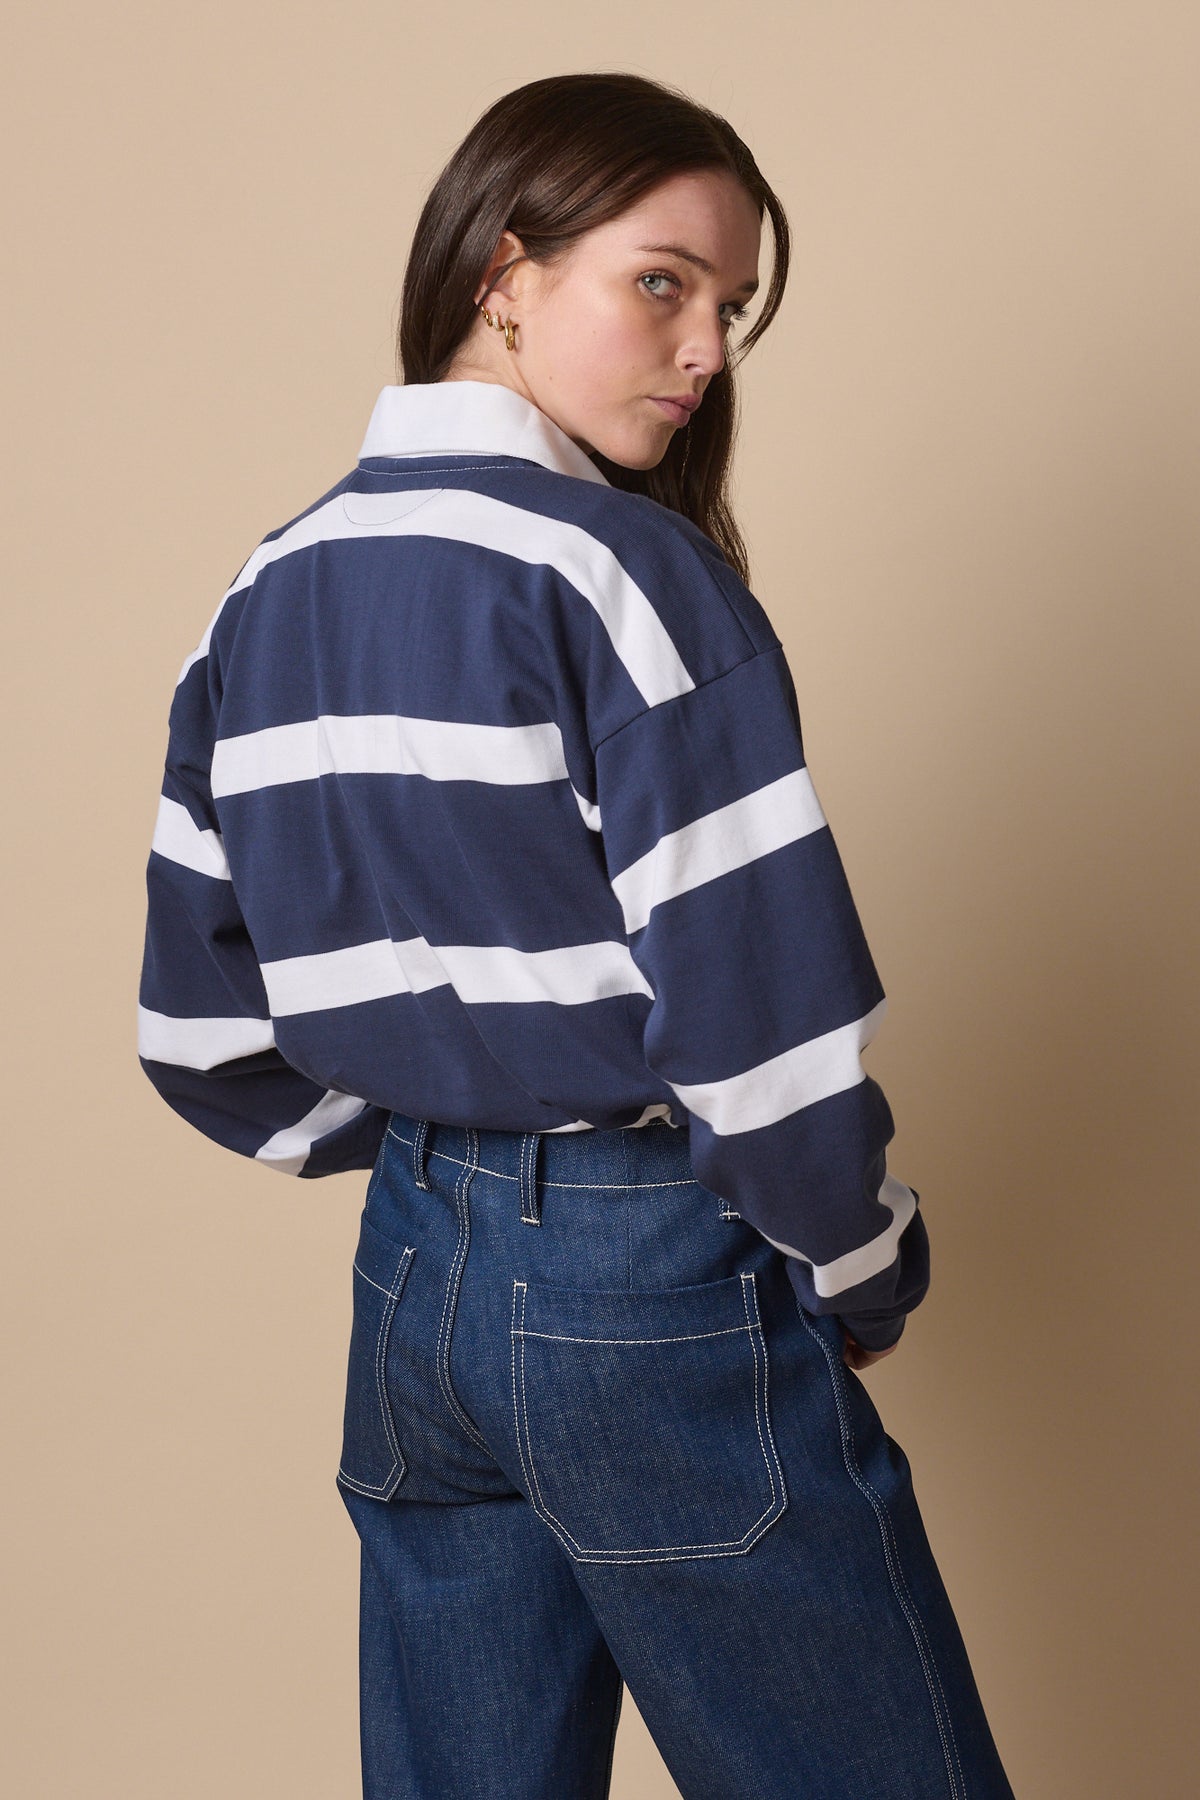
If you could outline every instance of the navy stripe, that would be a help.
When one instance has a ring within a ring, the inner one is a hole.
[[[671,1092],[639,1066],[638,1053],[647,1001],[630,998],[609,999],[570,1011],[548,1003],[517,1007],[498,1005],[471,1008],[468,1018],[452,989],[445,987],[422,994],[369,1002],[316,1015],[300,1015],[276,1020],[276,1039],[287,1058],[297,1066],[318,1067],[349,1092],[379,1091],[380,1066],[387,1067],[389,1084],[411,1096],[416,1110],[409,1117],[469,1116],[479,1128],[514,1130],[512,1118],[531,1121],[519,1129],[556,1130],[585,1118],[599,1129],[615,1129],[633,1123],[646,1103],[670,1102]]]
[[[151,852],[146,871],[148,906],[139,1003],[160,1013],[183,1017],[268,1016],[265,988],[255,950],[249,938],[231,882],[220,881]]]
[[[532,787],[488,786],[470,782],[435,782],[418,775],[355,774],[232,795],[220,804],[226,851],[239,872],[239,896],[262,960],[307,955],[420,931],[431,943],[504,944],[530,951],[608,938],[624,942],[621,909],[604,875],[603,850],[596,833],[588,829],[567,781]],[[402,845],[408,847],[402,881],[382,877]],[[290,886],[277,879],[280,867],[299,872]],[[581,863],[591,869],[591,880],[581,879]]]
[[[775,644],[690,693],[647,709],[597,747],[598,773],[608,784],[605,831],[609,865],[614,874],[653,848],[659,837],[805,766],[800,730],[793,718],[794,695],[782,648]],[[654,772],[654,780],[644,778],[647,762]]]
[[[656,1040],[671,1059],[670,1077],[682,1084],[723,1079],[868,1014],[885,995],[865,942],[847,913],[829,908],[828,896],[840,883],[841,863],[827,827],[814,840],[802,840],[664,903],[631,941],[632,952],[656,992],[676,997],[669,1037],[656,1028]],[[712,956],[703,982],[696,981],[693,966],[698,946],[711,946]],[[763,931],[763,919],[793,919],[795,928],[777,938]]]

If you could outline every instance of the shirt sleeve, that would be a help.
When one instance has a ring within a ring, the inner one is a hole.
[[[172,701],[164,777],[146,872],[147,911],[139,996],[137,1042],[141,1067],[166,1103],[197,1129],[220,1144],[285,1174],[314,1177],[373,1166],[389,1117],[387,1110],[318,1084],[291,1066],[277,1048],[261,970],[240,908],[211,791],[210,772],[217,725],[208,657],[202,655],[186,665]]]
[[[917,1194],[887,1169],[886,1151],[895,1126],[884,1092],[862,1067],[861,1055],[880,1029],[886,1002],[835,842],[807,770],[795,688],[782,648],[777,642],[713,679],[643,711],[594,747],[597,795],[608,875],[623,912],[629,950],[653,998],[644,1029],[645,1058],[684,1109],[696,1178],[784,1253],[796,1297],[809,1313],[833,1313],[864,1348],[881,1349],[895,1342],[929,1286],[929,1249]]]

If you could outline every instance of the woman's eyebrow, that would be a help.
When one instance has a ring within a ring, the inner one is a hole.
[[[698,254],[679,245],[671,244],[647,244],[636,247],[639,252],[645,252],[674,255],[692,264],[708,275],[713,275],[715,271],[713,265]],[[742,283],[734,292],[751,295],[757,291],[760,282],[752,278]]]

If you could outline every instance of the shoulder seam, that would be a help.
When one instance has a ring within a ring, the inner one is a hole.
[[[701,682],[696,683],[689,689],[647,706],[590,746],[594,755],[606,744],[633,724],[666,706],[685,699],[707,687],[714,684],[762,657],[783,649],[782,642],[776,640]]]

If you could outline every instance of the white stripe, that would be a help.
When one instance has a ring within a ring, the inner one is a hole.
[[[867,1243],[823,1265],[816,1264],[800,1250],[772,1238],[759,1227],[760,1234],[785,1254],[810,1264],[813,1274],[813,1283],[818,1296],[830,1297],[849,1289],[890,1267],[897,1257],[899,1239],[915,1212],[916,1198],[911,1190],[888,1172],[879,1191],[878,1199],[893,1211],[893,1219],[883,1232]]]
[[[151,849],[166,859],[216,879],[229,881],[230,875],[222,838],[215,830],[198,828],[186,807],[163,794],[160,799]]]
[[[492,550],[534,566],[550,565],[591,605],[604,626],[634,686],[649,706],[693,689],[695,685],[654,606],[608,546],[579,527],[466,489],[440,489],[428,503],[400,517],[367,524],[348,517],[340,493],[255,550],[218,606],[199,646],[181,667],[180,682],[195,662],[207,655],[213,628],[227,600],[251,584],[263,568],[280,558],[321,542],[384,536],[418,536],[457,541]]]
[[[637,690],[649,706],[693,689],[695,685],[654,606],[608,546],[574,524],[529,511],[469,490],[446,489],[438,504],[396,524],[397,532],[414,531],[456,539],[506,554],[530,564],[551,566],[571,584],[595,610]]]
[[[669,1102],[647,1103],[639,1117],[629,1126],[621,1129],[632,1129],[639,1128],[661,1117],[668,1124],[672,1123],[669,1116],[671,1109]]]
[[[258,1053],[275,1047],[272,1020],[243,1017],[173,1017],[139,1006],[138,1011],[138,1053],[147,1059],[201,1071],[213,1068],[226,1061]]]
[[[273,1018],[360,1003],[394,995],[423,991],[446,983],[446,974],[435,962],[424,939],[418,937],[398,944],[387,938],[327,952],[274,960],[260,964]]]
[[[387,938],[338,950],[262,963],[261,968],[273,1017],[317,1011],[450,984],[464,1004],[551,1002],[567,1006],[629,993],[653,994],[624,944],[609,940],[527,953],[505,945],[430,945],[422,936],[397,942]]]
[[[597,803],[588,801],[585,796],[581,795],[572,784],[572,792],[577,803],[582,818],[588,829],[598,833],[602,831],[601,812]]]
[[[611,939],[526,953],[505,945],[472,946],[468,945],[436,946],[435,954],[447,969],[458,996],[467,1004],[552,1002],[561,1005],[580,1004],[626,994],[654,995],[625,944]]]
[[[521,726],[485,725],[391,714],[322,716],[216,740],[210,774],[214,798],[289,782],[319,779],[324,774],[373,773],[422,775],[434,780],[468,780],[506,785],[563,780],[567,775],[560,730],[552,721]]]
[[[823,827],[827,823],[806,767],[802,767],[663,836],[645,854],[614,877],[611,884],[623,910],[627,932],[631,934],[646,923],[654,906],[732,871]]]
[[[352,1120],[365,1110],[367,1103],[355,1097],[329,1090],[309,1113],[296,1123],[277,1132],[255,1152],[255,1157],[281,1173],[295,1175],[300,1173],[316,1140]]]
[[[669,1102],[647,1103],[638,1119],[619,1129],[638,1129],[652,1123],[660,1117],[671,1123],[668,1116],[670,1111]],[[590,1121],[577,1120],[570,1123],[552,1128],[546,1127],[542,1135],[597,1129]]]
[[[876,1037],[887,1007],[886,996],[864,1017],[804,1042],[768,1060],[723,1080],[685,1086],[669,1084],[692,1113],[706,1121],[718,1135],[729,1135],[769,1126],[824,1098],[849,1089],[866,1079],[859,1053]]]

